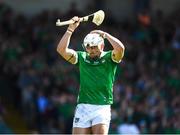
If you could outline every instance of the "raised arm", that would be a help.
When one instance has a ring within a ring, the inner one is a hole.
[[[109,41],[113,48],[112,55],[112,60],[115,62],[119,63],[123,57],[124,56],[124,52],[125,48],[123,44],[120,40],[106,32],[99,30],[95,30],[91,32],[94,33],[99,33],[102,37],[107,39]]]
[[[73,17],[72,19],[74,22],[74,24],[70,24],[65,33],[61,39],[57,47],[57,51],[64,59],[73,64],[75,64],[77,61],[77,56],[78,58],[76,51],[67,47],[69,47],[70,40],[72,35],[74,31],[79,25],[80,21],[79,23],[79,19],[76,15],[76,17]]]

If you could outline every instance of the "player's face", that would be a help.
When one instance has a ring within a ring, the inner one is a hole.
[[[89,55],[91,58],[100,57],[100,55],[103,49],[101,48],[103,47],[97,46],[91,46],[93,47],[88,46],[87,45],[86,50],[89,54]]]

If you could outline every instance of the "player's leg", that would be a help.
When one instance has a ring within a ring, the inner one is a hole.
[[[92,123],[92,133],[95,134],[108,134],[109,128],[111,117],[111,113],[110,106],[102,106],[100,110],[98,111],[100,111],[97,116],[93,118]]]
[[[91,128],[84,128],[74,127],[72,133],[73,134],[91,134]]]
[[[108,134],[109,126],[108,126],[105,124],[99,124],[92,126],[92,133],[95,134],[102,134],[107,135]]]

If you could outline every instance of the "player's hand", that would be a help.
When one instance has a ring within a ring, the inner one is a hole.
[[[79,26],[80,22],[80,18],[78,16],[74,16],[71,20],[75,21],[74,22],[74,23],[69,25],[68,29],[73,32],[74,32],[75,29]]]
[[[106,35],[107,33],[101,30],[94,30],[89,33],[96,33],[103,37],[104,38],[106,38]]]

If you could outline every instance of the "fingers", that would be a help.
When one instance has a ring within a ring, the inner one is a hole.
[[[68,28],[72,31],[73,31],[79,26],[80,22],[80,18],[78,16],[74,16],[71,20],[75,21],[74,22],[73,24],[70,24]]]
[[[80,22],[80,18],[78,16],[74,16],[72,19],[75,23],[79,23]]]
[[[89,33],[96,33],[100,35],[101,37],[105,38],[105,33],[107,33],[101,30],[94,30]]]

